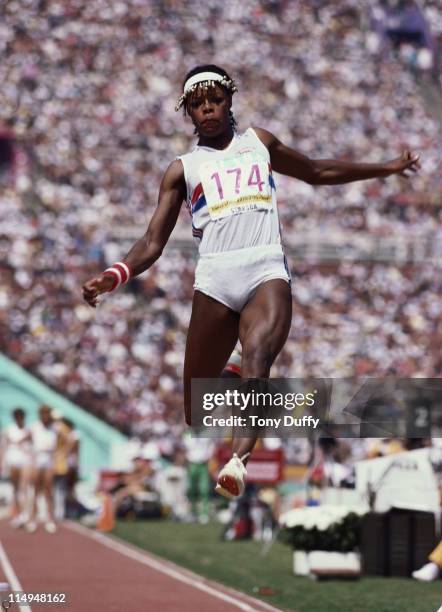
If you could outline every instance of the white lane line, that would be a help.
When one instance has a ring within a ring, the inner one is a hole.
[[[14,591],[24,591],[20,583],[8,558],[4,548],[0,540],[0,563],[3,569],[5,575],[9,584]],[[19,605],[20,612],[32,612],[31,608],[26,605]]]
[[[176,565],[168,561],[164,563],[150,556],[149,553],[139,552],[130,546],[97,532],[70,521],[65,521],[64,526],[70,529],[97,541],[105,546],[137,561],[190,586],[205,592],[215,597],[233,605],[246,612],[257,612],[257,610],[267,610],[270,612],[280,612],[280,609],[274,607],[259,600],[255,600],[247,595],[239,592],[237,596],[251,601],[251,604],[242,601],[205,583],[205,581],[192,572],[180,568]],[[227,590],[233,593],[233,590],[223,586]]]

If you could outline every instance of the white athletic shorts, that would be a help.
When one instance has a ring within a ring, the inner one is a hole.
[[[233,311],[240,312],[253,296],[259,285],[267,281],[280,278],[291,284],[291,279],[286,259],[281,244],[270,244],[218,253],[206,254],[201,255],[196,266],[194,289],[200,291],[225,305]]]
[[[54,458],[53,453],[44,451],[40,451],[35,453],[34,460],[34,464],[35,468],[40,469],[44,469],[53,468],[54,464]]]
[[[16,468],[22,468],[28,466],[31,462],[31,458],[29,454],[19,448],[15,447],[9,447],[5,453],[4,460],[4,464],[7,469]]]

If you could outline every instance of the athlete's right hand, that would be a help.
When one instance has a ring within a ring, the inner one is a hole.
[[[84,284],[82,288],[83,292],[83,297],[86,302],[92,307],[96,307],[98,303],[98,296],[111,290],[114,283],[114,278],[109,274],[102,274],[98,276],[91,279]]]

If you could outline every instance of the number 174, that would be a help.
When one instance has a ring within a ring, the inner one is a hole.
[[[253,164],[251,167],[249,176],[247,181],[247,185],[251,187],[256,185],[261,193],[263,189],[264,182],[261,178],[260,170],[258,164]],[[231,168],[226,171],[227,174],[235,174],[235,193],[238,194],[240,193],[241,181],[241,176],[242,172],[240,166],[235,168]],[[219,196],[221,200],[224,199],[224,192],[219,172],[214,172],[210,178],[215,180],[218,191]]]

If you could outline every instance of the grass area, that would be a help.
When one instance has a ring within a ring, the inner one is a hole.
[[[262,553],[262,544],[255,542],[221,542],[221,526],[215,523],[204,526],[196,524],[186,525],[166,521],[128,522],[119,521],[114,532],[118,537],[176,563],[210,579],[218,581],[257,598],[256,587],[270,587],[276,591],[275,595],[260,598],[283,611],[306,612],[427,612],[436,612],[442,604],[442,582],[423,584],[410,579],[384,578],[364,578],[358,581],[328,581],[314,582],[307,578],[295,577],[292,573],[292,552],[289,547],[276,541],[267,554]]]

